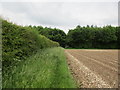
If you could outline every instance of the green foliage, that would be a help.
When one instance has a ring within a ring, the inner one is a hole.
[[[99,48],[104,49],[102,48],[106,49],[108,48],[109,49],[114,49],[119,48],[118,42],[119,40],[119,27],[115,27],[108,25],[109,26],[99,27],[95,26],[91,25],[92,26],[87,25],[85,28],[85,26],[81,27],[79,24],[75,29],[69,30],[69,31],[67,35],[61,30],[54,28],[55,29],[45,27],[44,29],[42,26],[30,26],[28,27],[33,28],[41,34],[54,41],[55,41],[59,42],[60,46],[67,48]]]
[[[87,25],[87,27],[82,27],[78,26],[74,29],[69,31],[67,35],[66,41],[67,45],[71,48],[110,48],[108,49],[112,48],[110,49],[115,48],[113,49],[118,48],[119,48],[118,45],[117,39],[119,42],[119,29],[118,27],[106,26],[102,28],[98,27],[95,27],[91,26],[91,27]]]
[[[118,30],[117,31],[116,34],[118,43],[118,47],[120,50],[120,26],[115,28]]]
[[[66,34],[64,33],[65,32],[59,29],[53,28],[55,29],[45,27],[44,29],[42,26],[32,26],[34,27],[30,26],[28,27],[32,28],[37,30],[36,31],[40,32],[38,33],[45,36],[51,40],[58,42],[60,45],[60,46],[65,47],[66,43],[65,39],[66,41]]]
[[[66,60],[63,48],[58,47],[56,48],[50,48],[41,50],[36,53],[37,54],[30,56],[32,57],[27,58],[27,60],[23,61],[19,64],[19,66],[14,67],[12,71],[8,73],[4,76],[3,77],[3,88],[76,88],[76,85],[69,71]]]
[[[35,54],[37,50],[45,48],[58,46],[60,45],[56,42],[54,42],[50,40],[44,36],[40,35],[39,32],[31,28],[19,26],[15,24],[9,23],[8,21],[4,20],[2,20],[2,53],[3,51],[2,55],[3,59],[2,57],[3,66],[11,66],[11,64],[14,64],[20,61],[20,60],[24,60],[27,57],[33,54],[34,52]]]

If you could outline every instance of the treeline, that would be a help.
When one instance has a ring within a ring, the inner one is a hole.
[[[107,26],[102,27],[92,26],[87,25],[86,27],[82,27],[78,25],[75,29],[71,29],[67,34],[67,36],[62,30],[58,29],[54,28],[55,29],[45,27],[44,29],[42,26],[28,26],[31,28],[36,29],[39,33],[40,34],[41,34],[54,41],[59,42],[62,47],[67,48],[91,48],[108,49],[115,49],[119,48],[120,38],[120,27],[114,27],[109,25]]]
[[[15,24],[14,24],[2,19],[0,19],[0,22],[2,22],[2,59],[3,67],[10,66],[17,63],[18,62],[22,60],[26,59],[26,57],[30,56],[37,52],[39,50],[44,48],[53,47],[59,46],[59,43],[53,41],[49,39],[42,35],[40,35],[38,31],[28,27],[19,26]]]
[[[73,30],[69,30],[68,35],[67,33],[67,37],[66,39],[68,47],[75,48],[93,48],[108,49],[115,49],[119,48],[118,42],[119,40],[120,31],[120,27],[113,27],[109,25],[107,26],[105,26],[101,28],[102,27],[98,27],[88,26],[84,27],[78,26],[74,29]]]

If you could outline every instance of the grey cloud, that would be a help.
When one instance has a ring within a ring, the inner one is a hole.
[[[34,3],[14,3],[16,2],[10,3],[4,3],[6,2],[2,3],[2,8],[3,10],[2,15],[9,18],[14,22],[21,24],[22,21],[22,24],[29,25],[29,24],[40,25],[56,27],[64,29],[67,31],[68,31],[68,29],[74,27],[79,24],[82,25],[105,25],[109,24],[116,25],[117,23],[117,7],[117,2],[88,2],[84,3],[80,2],[76,3],[78,2],[73,3],[71,2],[54,2]]]

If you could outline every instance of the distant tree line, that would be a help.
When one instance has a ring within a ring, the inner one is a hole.
[[[70,29],[66,36],[66,34],[65,34],[63,30],[58,29],[54,28],[55,29],[51,28],[46,28],[48,27],[43,28],[42,26],[28,26],[35,29],[36,29],[40,34],[45,36],[50,39],[54,41],[59,42],[60,45],[65,48],[96,48],[107,49],[111,49],[109,48],[114,49],[119,48],[120,38],[120,27],[114,27],[110,25],[102,27],[92,26],[94,25],[90,26],[88,24],[85,28],[85,26],[81,27],[79,24],[75,29]]]
[[[110,26],[105,26],[101,28],[102,27],[96,27],[90,26],[82,27],[78,26],[74,29],[69,31],[67,35],[66,42],[67,40],[67,44],[69,47],[76,48],[106,48],[104,49],[111,48],[118,48],[118,39],[120,38],[118,38],[120,34],[119,33],[120,27],[113,27],[109,25]]]

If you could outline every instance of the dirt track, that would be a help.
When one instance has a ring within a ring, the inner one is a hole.
[[[67,57],[67,59],[69,67],[73,74],[73,75],[76,79],[79,84],[83,83],[82,84],[82,87],[85,88],[117,88],[118,86],[118,82],[117,84],[118,80],[118,50],[96,50],[88,49],[90,50],[84,49],[67,49],[65,50]]]

